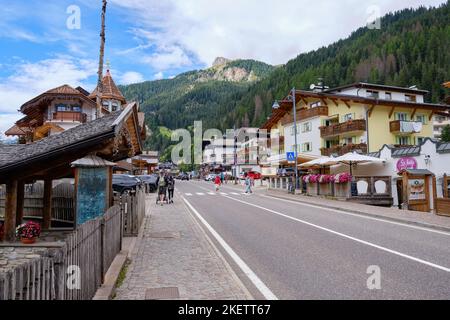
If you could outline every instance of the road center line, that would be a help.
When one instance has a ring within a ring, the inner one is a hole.
[[[414,229],[450,236],[450,233],[443,231],[435,230],[424,227],[417,226],[411,225],[405,223],[392,221],[381,218],[377,218],[363,215],[364,214],[358,214],[347,212],[343,210],[336,209],[324,207],[317,205],[285,199],[280,198],[271,196],[263,195],[260,194],[259,196],[266,198],[295,204],[300,206],[304,206],[318,209],[331,212],[334,212],[359,218],[377,221],[387,223],[401,226]]]
[[[185,203],[214,237],[223,248],[239,267],[255,286],[262,294],[267,300],[279,300],[276,296],[262,281],[251,269],[237,254],[227,243],[215,230],[187,200],[186,198],[182,197]]]
[[[382,246],[377,245],[373,243],[341,233],[315,224],[310,223],[306,221],[292,217],[288,215],[278,212],[274,210],[270,209],[241,200],[227,196],[225,198],[258,208],[280,216],[316,228],[354,241],[392,254],[397,255],[410,260],[438,269],[443,271],[450,272],[450,268],[449,268],[436,264],[396,251]]]

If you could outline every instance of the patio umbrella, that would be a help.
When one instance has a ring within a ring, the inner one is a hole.
[[[301,164],[300,167],[310,168],[311,167],[317,166],[322,167],[334,165],[338,163],[338,162],[335,161],[336,158],[328,157],[322,157],[317,159]]]
[[[336,163],[340,163],[345,164],[350,166],[350,174],[353,175],[352,170],[352,166],[357,164],[364,163],[383,163],[387,160],[374,157],[359,154],[355,152],[351,153],[348,153],[342,156],[333,159]]]

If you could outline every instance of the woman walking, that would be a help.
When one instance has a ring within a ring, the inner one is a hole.
[[[221,184],[221,180],[219,176],[220,175],[216,175],[214,183],[215,183],[215,188],[216,192],[218,192]]]
[[[161,172],[158,183],[158,199],[161,206],[163,206],[163,202],[166,200],[167,184],[167,177],[162,173]]]

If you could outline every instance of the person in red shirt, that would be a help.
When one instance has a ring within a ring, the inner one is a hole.
[[[214,180],[216,192],[218,192],[221,184],[221,180],[219,175],[218,174],[215,178],[215,182]]]

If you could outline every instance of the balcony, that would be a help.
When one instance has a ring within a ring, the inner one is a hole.
[[[328,107],[326,106],[320,106],[318,107],[309,108],[307,109],[303,109],[298,112],[298,120],[303,120],[319,116],[327,116],[328,118],[329,114]]]
[[[366,154],[368,150],[367,148],[367,144],[349,144],[347,145],[340,145],[334,146],[330,148],[323,148],[322,147],[321,152],[323,156],[330,156],[336,154],[340,156],[350,152],[358,151],[364,154]]]
[[[401,134],[401,133],[405,134],[420,133],[422,130],[423,126],[422,122],[412,121],[405,121],[398,120],[394,121],[390,121],[390,132],[393,133]]]
[[[57,112],[54,112],[51,121],[58,122],[71,122],[86,123],[87,121],[87,114],[79,112],[65,111],[61,111]]]
[[[322,138],[336,136],[341,135],[347,133],[357,132],[362,131],[366,131],[366,122],[363,118],[358,120],[350,120],[346,122],[328,126],[322,127],[320,127],[321,135]]]

